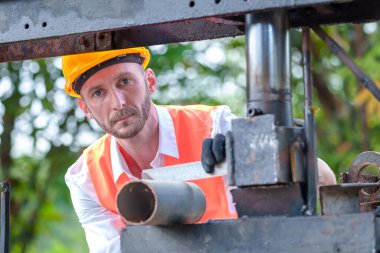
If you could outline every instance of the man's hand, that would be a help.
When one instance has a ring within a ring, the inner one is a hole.
[[[225,136],[222,134],[216,134],[214,138],[208,138],[203,141],[202,146],[201,162],[204,169],[207,173],[211,173],[214,172],[214,166],[225,159]]]

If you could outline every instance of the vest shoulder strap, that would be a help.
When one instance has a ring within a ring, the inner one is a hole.
[[[179,158],[176,158],[168,156],[165,157],[165,166],[175,165],[178,164],[199,161],[201,153],[202,143],[204,139],[210,137],[213,122],[212,121],[211,113],[216,107],[201,105],[192,105],[188,106],[166,106],[172,119],[175,131],[177,147],[178,148]]]
[[[111,159],[110,149],[111,137],[109,134],[106,134],[85,150],[84,152],[90,175],[96,192],[99,200],[102,206],[111,211],[117,214],[116,205],[116,199],[117,189],[113,177]]]

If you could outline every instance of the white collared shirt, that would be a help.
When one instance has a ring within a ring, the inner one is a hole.
[[[65,176],[66,183],[70,190],[72,202],[80,222],[85,231],[87,242],[89,246],[90,252],[115,253],[120,253],[120,231],[125,225],[121,218],[117,215],[107,210],[101,205],[94,188],[83,153],[78,160],[69,168]],[[159,144],[157,153],[154,160],[150,164],[152,168],[162,167],[164,163],[164,156],[166,155],[178,158],[178,150],[173,122],[168,110],[164,107],[155,106],[158,117],[159,129]],[[227,106],[221,106],[212,113],[213,126],[212,124],[211,137],[218,133],[225,133],[231,129],[231,119],[235,118]],[[127,173],[129,178],[135,178],[129,171],[128,167],[119,149],[115,138],[111,136],[111,162],[115,183],[122,173]]]

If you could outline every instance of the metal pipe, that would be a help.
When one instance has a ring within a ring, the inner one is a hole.
[[[288,28],[288,16],[286,10],[279,10],[267,13],[258,13],[246,15],[246,44],[247,66],[247,96],[248,104],[247,113],[250,117],[255,116],[256,111],[261,111],[265,114],[275,114],[275,124],[281,126],[292,126],[293,122],[291,99],[290,72],[290,52]]]
[[[167,182],[147,180],[142,180],[138,181],[132,181],[126,184],[119,192],[117,196],[117,208],[121,216],[128,225],[149,225],[188,224],[195,223],[201,219],[205,211],[206,205],[205,197],[203,191],[195,184],[188,182]]]
[[[0,203],[1,212],[0,217],[1,217],[0,236],[0,251],[6,253],[10,252],[9,251],[9,239],[10,241],[9,233],[9,229],[10,199],[10,183],[8,182],[1,182],[0,185],[1,192],[0,195],[1,202]]]
[[[310,28],[302,28],[302,41],[304,85],[305,107],[304,115],[305,119],[305,127],[306,147],[307,183],[307,206],[306,215],[316,215],[317,191],[317,181],[318,177],[317,164],[316,147],[315,134],[314,111],[312,99],[312,89],[313,85],[312,78],[311,62],[310,53]]]
[[[363,85],[364,87],[368,89],[375,98],[380,102],[380,89],[373,80],[362,71],[349,57],[337,42],[336,42],[324,31],[320,27],[316,25],[311,25],[311,27],[316,34],[322,39],[335,55],[354,73]]]

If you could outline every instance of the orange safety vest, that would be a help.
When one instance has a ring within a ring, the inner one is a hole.
[[[164,165],[168,166],[198,161],[200,160],[202,142],[205,138],[210,137],[210,133],[212,126],[211,112],[217,107],[202,106],[198,105],[196,106],[166,106],[173,121],[179,155],[179,159],[169,156],[164,156]],[[117,214],[116,201],[117,192],[121,189],[124,184],[131,180],[126,173],[123,173],[115,183],[113,177],[110,152],[111,135],[106,134],[96,142],[84,151],[91,178],[97,195],[102,206],[111,211]],[[230,212],[224,183],[222,177],[215,177],[211,178],[189,181],[198,185],[204,192],[206,199],[206,208],[205,213],[199,222],[202,223],[212,219],[232,219],[237,217],[236,212]]]

